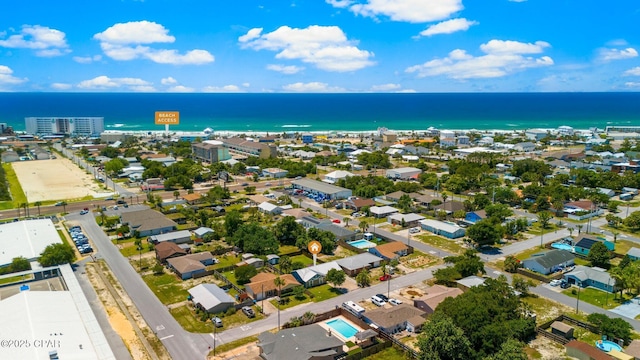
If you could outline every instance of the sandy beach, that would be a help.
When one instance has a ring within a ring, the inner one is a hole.
[[[100,193],[105,193],[109,191],[102,190],[97,182],[94,181],[92,176],[79,168],[71,161],[65,158],[60,158],[56,159],[27,161],[11,163],[29,202],[63,200],[71,200],[90,196],[94,197]]]

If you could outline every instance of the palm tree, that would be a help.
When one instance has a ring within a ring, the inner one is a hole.
[[[444,193],[442,193],[443,203],[443,208],[446,212],[446,201],[448,197],[448,195]]]
[[[369,223],[368,225],[367,221],[364,220],[360,222],[358,226],[359,226],[360,229],[364,232],[365,232],[367,228],[368,230]]]
[[[180,192],[177,190],[176,189],[173,193],[174,196],[176,200],[177,200],[180,195]]]
[[[274,279],[274,283],[278,288],[278,295],[280,298],[281,292],[281,286],[285,284],[285,281],[281,278],[279,276]]]
[[[62,201],[61,204],[63,207],[63,212],[66,213],[66,207],[67,203],[66,201]]]
[[[619,232],[615,231],[613,231],[611,232],[613,236],[614,242],[615,244],[617,241],[617,237],[619,234]]]
[[[579,232],[578,234],[582,233],[581,232],[582,227],[583,229],[583,224],[579,224],[575,226],[577,227]]]
[[[369,286],[371,282],[369,270],[365,268],[356,276],[356,280],[358,285],[362,287]]]
[[[570,236],[572,236],[574,229],[573,227],[569,227],[568,230],[570,234]]]
[[[349,221],[350,223],[351,219],[350,217],[346,217],[346,215],[343,219],[344,224],[345,222],[345,227],[348,227],[349,225]]]
[[[281,273],[286,274],[291,272],[292,270],[292,262],[290,257],[288,256],[282,256],[279,261],[279,269]]]
[[[38,216],[42,215],[40,213],[40,207],[42,204],[42,202],[38,201],[37,201],[33,204],[37,207],[38,211]]]

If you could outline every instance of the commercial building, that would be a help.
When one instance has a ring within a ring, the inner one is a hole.
[[[423,172],[420,169],[411,167],[405,167],[401,168],[390,169],[386,170],[386,176],[387,178],[403,180],[416,179]]]
[[[13,259],[19,257],[23,257],[32,262],[36,262],[39,257],[41,252],[49,245],[63,243],[53,223],[50,219],[37,219],[35,220],[27,220],[15,222],[11,222],[0,225],[0,248],[2,251],[0,254],[0,267],[4,267],[10,265]]]
[[[98,137],[104,130],[104,117],[25,117],[25,123],[26,133],[39,136],[48,135],[60,135],[83,136]]]
[[[322,182],[314,180],[308,179],[303,178],[303,179],[294,180],[292,183],[293,188],[302,190],[310,193],[314,195],[319,195],[322,199],[326,200],[345,199],[352,196],[352,190],[336,186]]]
[[[191,145],[194,158],[210,163],[213,163],[227,160],[231,158],[229,151],[220,141],[210,140],[212,141],[205,141],[201,143],[194,143]]]
[[[223,139],[222,142],[227,149],[232,153],[245,156],[254,156],[262,158],[266,158],[277,157],[277,147],[273,144],[268,143],[251,141],[241,138],[234,137],[232,138]]]
[[[451,222],[446,222],[430,219],[420,220],[421,228],[432,233],[446,237],[452,239],[463,237],[465,234],[465,229]]]

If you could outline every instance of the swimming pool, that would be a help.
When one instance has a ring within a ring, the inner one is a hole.
[[[622,351],[621,350],[623,349],[619,345],[613,342],[606,340],[600,340],[596,341],[596,346],[601,350],[608,352],[612,350]]]
[[[563,243],[554,243],[550,245],[552,246],[551,247],[562,250],[573,252],[574,250],[573,246]]]
[[[358,331],[357,329],[342,319],[338,318],[329,321],[325,323],[329,327],[336,331],[346,339],[353,337]]]
[[[354,241],[348,242],[348,244],[357,248],[361,249],[365,249],[372,248],[377,246],[376,244],[370,241],[366,240],[358,240]]]

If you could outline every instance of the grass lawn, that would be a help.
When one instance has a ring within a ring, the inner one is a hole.
[[[26,275],[21,275],[9,277],[2,279],[0,279],[0,284],[8,284],[12,283],[26,280],[30,280],[34,278],[33,274],[30,274]]]
[[[224,330],[241,325],[243,325],[252,322],[264,319],[266,317],[259,312],[253,307],[255,314],[255,318],[248,318],[242,311],[238,311],[232,315],[222,314],[216,314],[222,319],[224,327],[220,329]]]
[[[545,234],[551,233],[560,229],[560,227],[556,225],[558,224],[553,223],[553,219],[547,224],[547,228],[543,229],[541,227],[539,223],[537,222],[532,225],[527,232],[528,233],[534,235],[540,235],[542,231],[544,235]]]
[[[311,299],[305,294],[303,298],[297,298],[292,295],[285,298],[289,300],[290,301],[280,304],[280,310],[284,310],[298,305],[306,303],[311,302]],[[278,306],[277,301],[275,300],[269,300],[269,301],[273,306],[277,308]]]
[[[181,287],[181,280],[174,275],[165,273],[161,275],[144,275],[143,279],[149,287],[156,295],[161,302],[166,305],[183,301],[187,299],[189,292]]]
[[[620,300],[618,294],[615,295],[616,299],[614,299],[614,294],[611,294],[604,291],[593,288],[586,288],[579,291],[580,300],[605,309],[612,309],[618,306],[627,300],[632,298],[628,295],[623,295],[623,300]],[[577,298],[578,296],[577,287],[572,287],[571,289],[567,289],[562,291],[562,293],[573,298]],[[576,294],[574,295],[571,290],[576,290]]]
[[[631,242],[626,240],[622,240],[618,239],[615,243],[615,248],[614,252],[620,254],[624,255],[633,247],[634,247],[634,243]],[[635,247],[637,247],[637,243],[636,245]]]
[[[281,256],[285,255],[299,251],[299,248],[295,246],[291,245],[281,245],[279,248],[279,255]]]
[[[13,168],[10,163],[3,163],[2,166],[5,172],[6,181],[9,185],[9,190],[11,194],[13,201],[4,201],[0,202],[0,209],[9,209],[18,207],[19,204],[26,203],[27,199],[21,186],[19,182],[16,174]]]
[[[220,354],[247,344],[258,341],[258,337],[256,334],[255,336],[251,336],[243,338],[227,343],[220,345],[216,347],[216,354]],[[213,351],[209,352],[209,357],[213,357]]]
[[[404,352],[394,347],[389,347],[375,354],[369,356],[363,359],[370,360],[405,360],[406,358]]]
[[[235,276],[235,272],[233,271],[228,271],[222,273],[228,280],[237,286],[242,287],[242,285],[239,285]]]
[[[289,301],[288,303],[279,305],[281,310],[287,309],[298,305],[310,302],[320,302],[337,296],[342,294],[338,290],[332,287],[328,284],[321,285],[307,290],[315,296],[312,298],[305,294],[304,298],[297,299],[292,295],[288,297]],[[272,305],[277,307],[277,303],[276,300],[269,300]]]
[[[171,309],[170,312],[172,315],[185,330],[189,332],[202,333],[209,333],[213,332],[213,325],[211,321],[204,322],[197,319],[194,312],[186,305]]]
[[[214,266],[214,269],[226,268],[227,267],[232,266],[239,262],[243,261],[242,260],[241,256],[231,256],[223,255],[225,256],[218,257],[219,262]]]
[[[428,254],[423,253],[415,249],[414,252],[404,257],[400,258],[400,262],[409,267],[414,268],[423,268],[427,266],[432,266],[441,263],[442,260],[438,257]],[[373,280],[378,280],[377,278]]]
[[[458,254],[462,254],[466,249],[459,242],[441,237],[433,235],[419,235],[414,237],[425,243],[441,249],[451,253]]]
[[[146,244],[142,244],[141,249],[142,247],[141,253],[138,249],[135,245],[135,244],[131,243],[131,244],[126,246],[121,249],[120,250],[121,254],[125,257],[136,255],[144,254],[151,251],[150,249],[149,251],[149,246]]]
[[[290,258],[291,259],[291,263],[299,262],[303,264],[306,267],[312,265],[313,265],[313,259],[306,257],[308,256],[302,255],[297,255]]]
[[[579,265],[588,266],[590,265],[590,262],[588,260],[581,258],[577,257],[574,259],[575,265]]]

